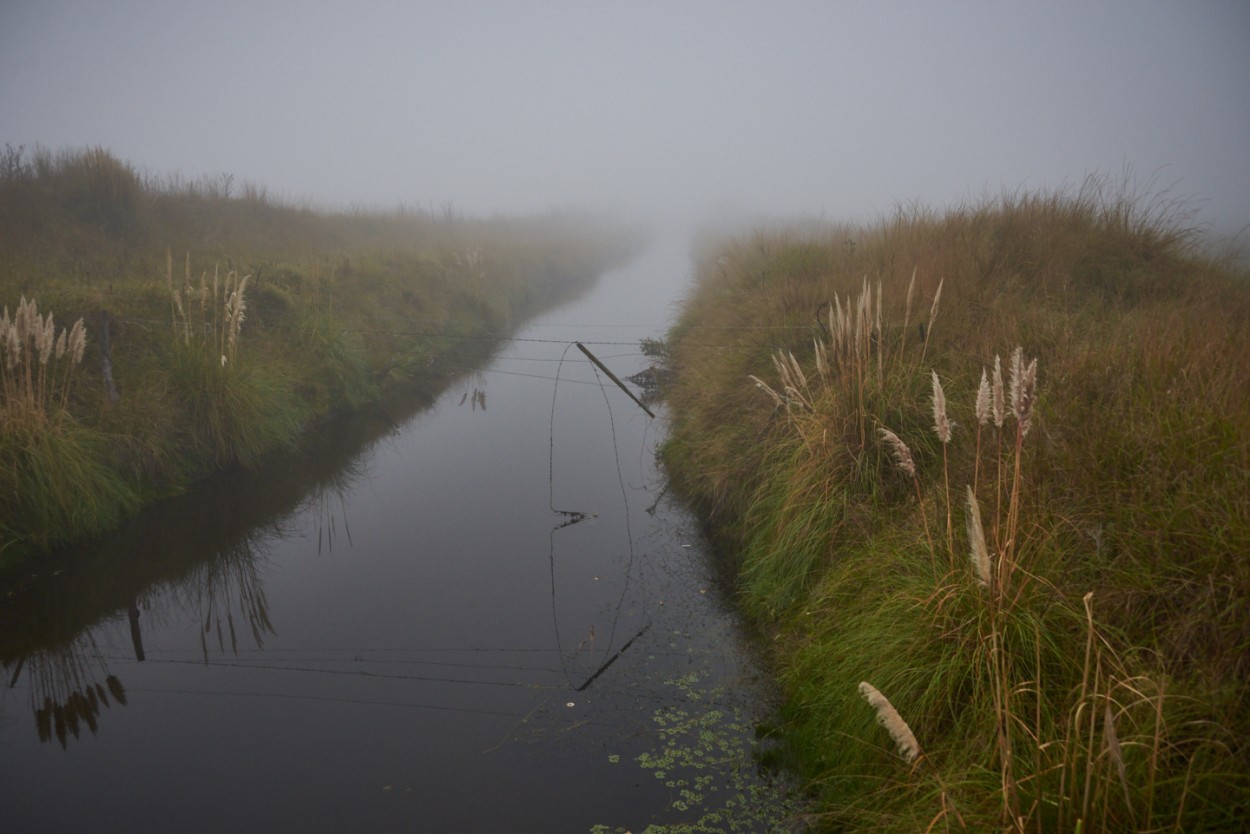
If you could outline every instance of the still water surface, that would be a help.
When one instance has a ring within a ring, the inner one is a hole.
[[[719,590],[697,522],[667,493],[653,456],[664,429],[597,373],[571,342],[584,341],[621,377],[646,367],[637,340],[662,335],[691,269],[684,239],[671,236],[629,265],[605,275],[590,293],[532,323],[490,357],[470,342],[446,370],[460,374],[434,403],[329,425],[309,452],[274,464],[260,476],[217,478],[155,508],[97,547],[59,555],[0,601],[0,831],[581,831],[694,823],[727,808],[743,830],[768,830],[785,812],[781,788],[763,782],[750,757],[753,723],[767,715],[762,677]]]

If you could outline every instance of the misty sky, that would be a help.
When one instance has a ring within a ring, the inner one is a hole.
[[[223,173],[268,187],[271,194],[324,206],[447,206],[469,214],[531,212],[564,207],[659,207],[668,210],[716,209],[861,220],[914,201],[937,207],[1010,189],[1072,186],[1094,171],[1119,179],[1127,167],[1138,181],[1193,200],[1200,219],[1226,231],[1250,223],[1250,2],[801,2],[372,2],[179,2],[72,2],[68,0],[0,0],[0,142],[61,148],[100,144],[147,172],[195,177]]]

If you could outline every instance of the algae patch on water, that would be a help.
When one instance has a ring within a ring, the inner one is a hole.
[[[635,765],[665,785],[671,797],[665,820],[641,828],[642,834],[692,834],[696,832],[780,832],[793,830],[793,821],[802,809],[801,795],[784,782],[783,777],[762,766],[757,749],[755,725],[745,707],[735,703],[727,689],[721,686],[706,688],[697,672],[664,682],[679,694],[675,702],[654,710],[655,745],[634,758]],[[590,834],[614,834],[635,829],[596,824]],[[608,754],[609,763],[623,764],[620,754]]]

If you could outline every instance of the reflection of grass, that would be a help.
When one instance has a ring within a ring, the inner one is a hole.
[[[55,736],[61,747],[66,748],[70,736],[79,739],[83,728],[95,735],[102,709],[110,707],[112,702],[126,706],[126,693],[119,679],[110,674],[97,648],[92,635],[89,631],[72,642],[27,656],[15,664],[10,683],[12,689],[24,670],[30,683],[31,704],[40,740],[47,743]]]
[[[787,831],[800,806],[797,797],[789,795],[762,772],[752,749],[753,726],[743,710],[720,702],[725,693],[722,689],[701,690],[697,673],[666,682],[681,693],[685,702],[660,708],[653,715],[659,746],[638,756],[636,762],[670,790],[670,810],[675,822],[648,825],[641,834],[692,834],[696,832],[738,832]],[[626,830],[597,824],[591,834],[608,834]],[[619,764],[620,756],[611,754],[608,761]]]
[[[230,653],[238,655],[238,636],[234,616],[236,610],[247,624],[256,647],[263,647],[265,634],[273,633],[273,626],[269,618],[267,600],[256,561],[262,554],[269,531],[262,529],[219,552],[216,557],[203,563],[183,587],[194,596],[194,605],[202,622],[200,633],[201,647],[206,663],[208,658],[208,637],[215,632],[218,649],[224,653],[228,635]]]

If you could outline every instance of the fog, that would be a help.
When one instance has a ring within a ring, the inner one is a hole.
[[[1200,221],[1223,233],[1250,223],[1250,5],[1245,2],[852,3],[810,2],[351,2],[73,2],[69,0],[4,0],[0,8],[0,142],[55,149],[99,144],[145,171],[193,178],[225,174],[266,187],[271,195],[326,207],[450,207],[465,214],[528,213],[568,207],[646,209],[677,214],[711,210],[861,221],[913,202],[938,207],[1012,190],[1073,187],[1094,172],[1187,202]]]

